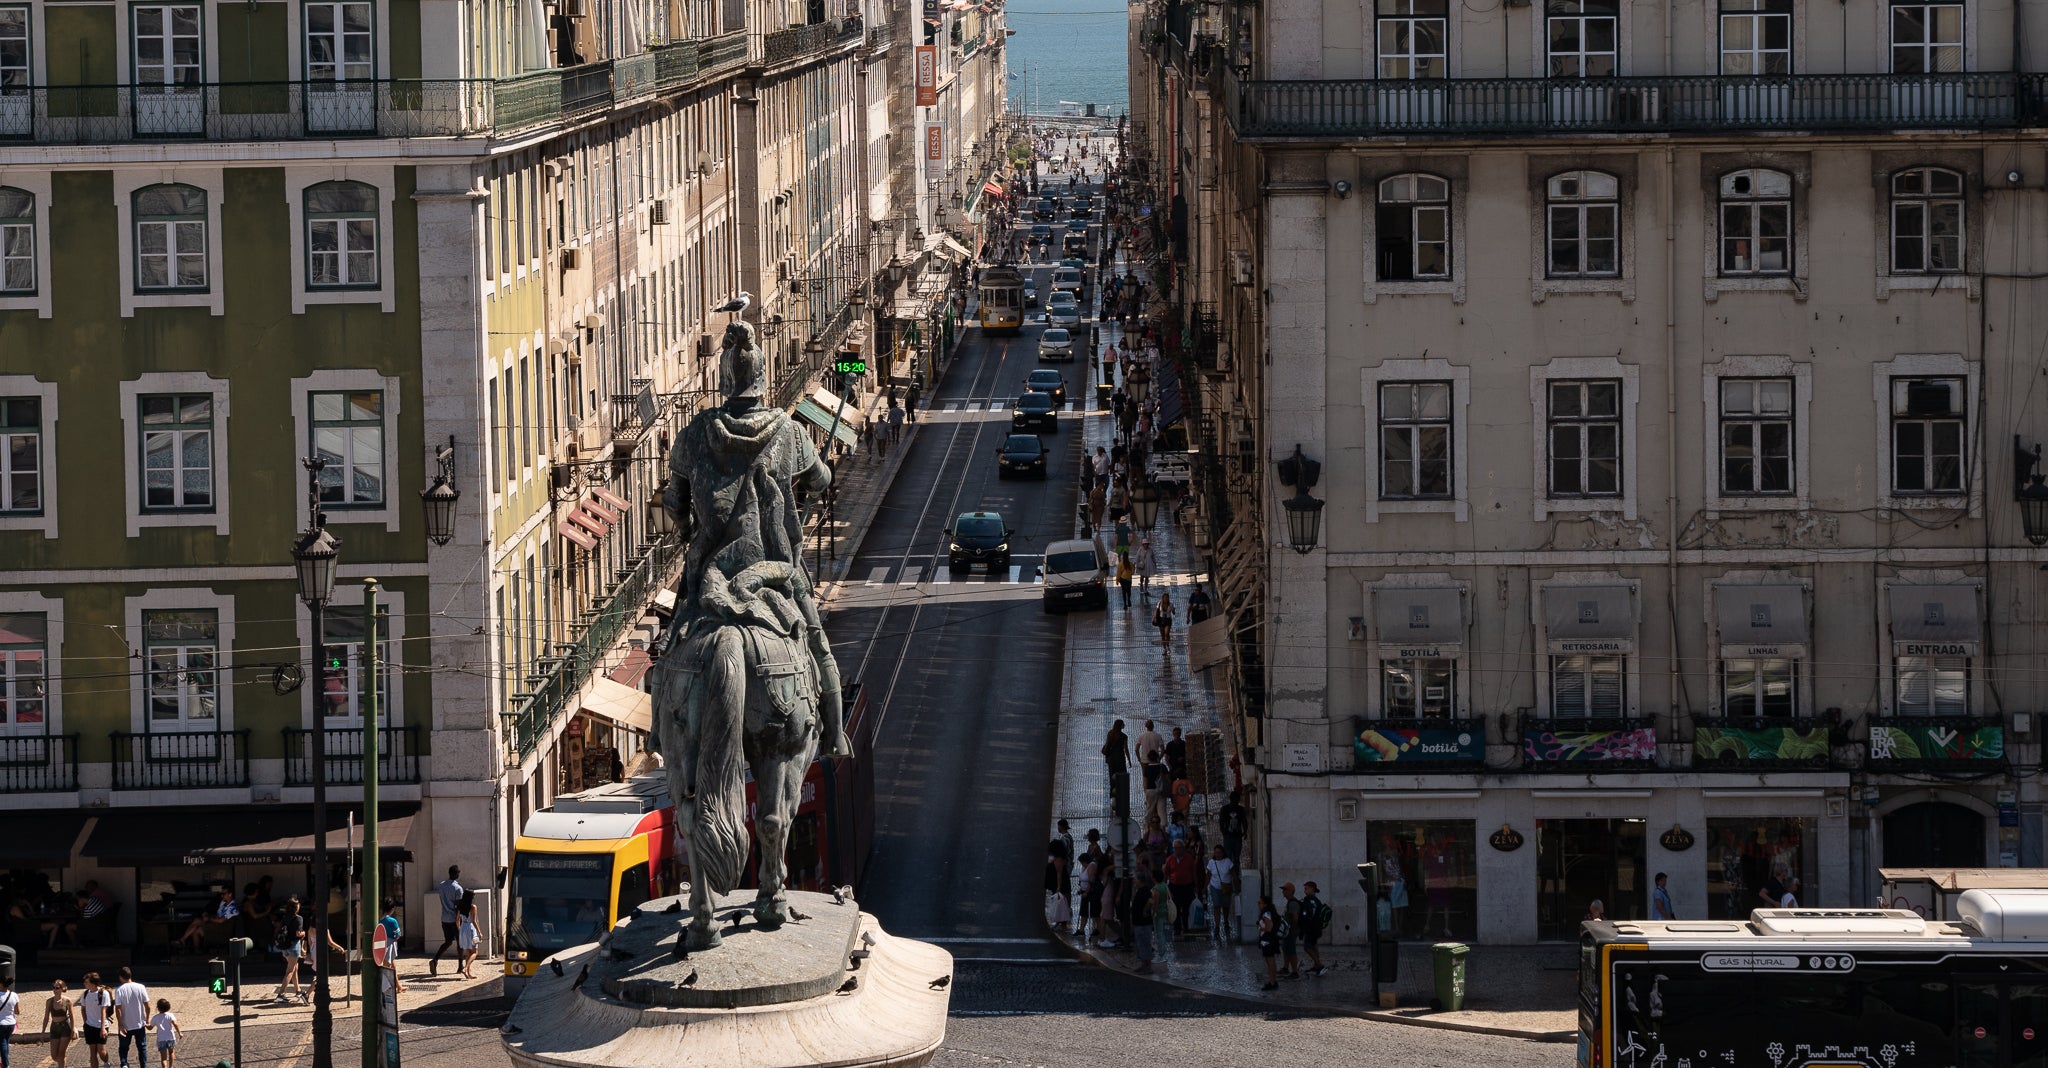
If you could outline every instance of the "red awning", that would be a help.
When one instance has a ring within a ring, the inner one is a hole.
[[[594,498],[615,510],[622,513],[630,508],[629,502],[621,496],[602,487],[593,487],[590,492]]]
[[[1000,198],[1007,198],[1007,195],[1000,183],[992,179],[983,186],[983,192],[988,195]]]
[[[566,521],[557,523],[557,532],[572,543],[586,550],[594,550],[598,544],[596,539]]]

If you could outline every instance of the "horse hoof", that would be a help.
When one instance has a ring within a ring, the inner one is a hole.
[[[757,922],[762,928],[770,930],[778,929],[787,922],[788,916],[785,908],[779,906],[765,904],[755,908],[754,915]]]
[[[722,945],[722,937],[716,928],[707,926],[701,929],[694,926],[688,930],[687,944],[689,951],[698,951],[712,949]]]

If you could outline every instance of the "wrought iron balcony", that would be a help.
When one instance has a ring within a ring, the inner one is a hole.
[[[1533,720],[1525,724],[1522,733],[1523,762],[1525,769],[1579,772],[1626,771],[1646,770],[1655,767],[1656,739],[1653,720],[1646,717],[1591,717]]]
[[[638,393],[614,394],[611,398],[611,440],[616,452],[630,454],[637,449],[640,441],[659,418],[659,402],[652,390],[652,381],[635,379]]]
[[[12,794],[74,791],[78,789],[77,772],[77,752],[80,735],[74,733],[63,735],[37,735],[0,738],[0,794]]]
[[[249,729],[230,731],[184,731],[161,733],[111,732],[113,788],[117,790],[246,787],[249,783]]]
[[[1905,771],[1947,770],[1987,771],[2006,765],[2005,728],[1996,718],[1891,716],[1871,719],[1867,768],[1874,771],[1896,770]]]
[[[767,33],[763,39],[764,59],[768,66],[797,61],[820,53],[849,40],[857,40],[860,35],[859,23],[852,20],[854,28],[850,35],[844,32],[842,21],[828,20],[823,22],[792,27]]]
[[[1811,717],[1743,717],[1703,719],[1694,724],[1693,771],[1825,769],[1831,766],[1831,723]]]
[[[478,80],[365,80],[342,82],[204,83],[178,86],[102,85],[0,87],[0,139],[62,144],[95,144],[161,140],[262,141],[374,137],[438,137],[484,133],[492,128],[494,104],[493,82]]]
[[[701,43],[698,58],[701,76],[709,78],[743,67],[748,62],[746,31],[738,30],[718,37],[706,39]]]
[[[416,726],[378,727],[378,782],[383,783],[419,783],[419,730]],[[361,727],[325,729],[325,781],[331,785],[355,785],[364,782],[364,731]],[[304,728],[286,728],[282,731],[285,750],[285,784],[295,786],[311,785],[314,775],[314,759],[312,751],[312,731]]]
[[[1239,139],[1340,140],[1381,136],[1526,134],[2018,128],[2048,125],[2048,74],[1994,72],[1954,74],[1822,74],[1766,77],[1686,76],[1585,79],[1501,78],[1496,79],[1273,81],[1245,80],[1232,73],[1222,79],[1226,111]]]

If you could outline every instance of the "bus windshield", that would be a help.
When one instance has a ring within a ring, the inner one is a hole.
[[[613,857],[606,854],[545,854],[521,853],[516,856],[511,879],[507,939],[508,947],[544,954],[594,941],[608,929]]]

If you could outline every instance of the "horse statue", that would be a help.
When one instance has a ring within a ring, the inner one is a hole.
[[[664,503],[689,545],[662,656],[654,668],[655,741],[665,756],[670,792],[689,852],[691,921],[683,950],[709,949],[722,942],[713,914],[717,896],[739,888],[748,851],[743,769],[751,769],[756,786],[755,830],[759,848],[758,889],[752,915],[770,930],[788,921],[785,851],[806,771],[814,757],[847,754],[839,674],[802,561],[802,499],[828,488],[832,473],[804,431],[779,408],[762,405],[766,367],[747,323],[735,321],[726,330],[721,351],[721,379],[727,400],[694,416],[671,449]]]

